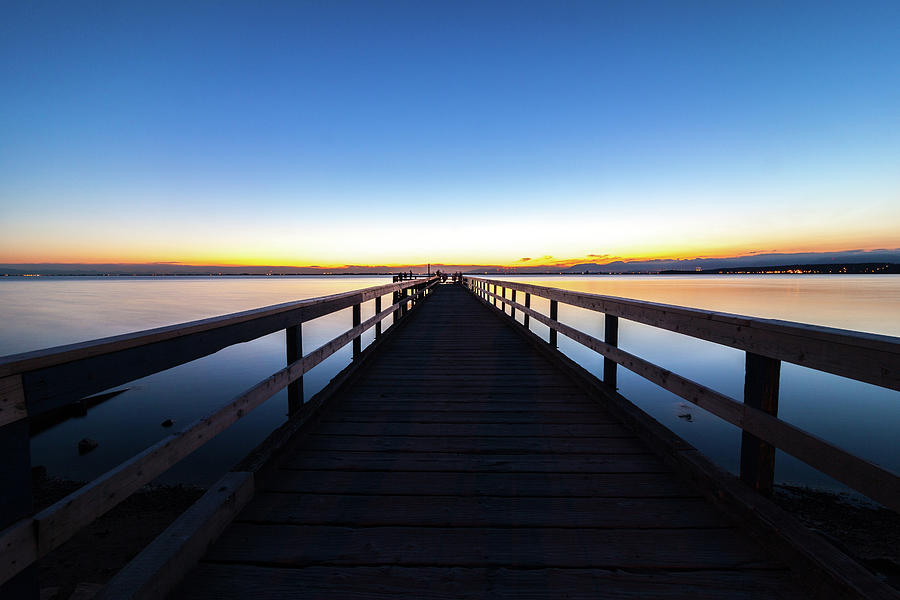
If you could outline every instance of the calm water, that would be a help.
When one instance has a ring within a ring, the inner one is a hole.
[[[0,355],[19,352],[192,320],[286,301],[325,295],[390,282],[388,277],[78,278],[0,278]],[[159,423],[171,417],[179,428],[214,409],[284,365],[284,335],[282,331],[125,385],[129,391],[91,410],[87,418],[70,420],[33,438],[33,463],[47,465],[51,473],[74,478],[92,478],[169,433]],[[562,288],[900,336],[900,276],[543,276],[508,278]],[[900,470],[900,393],[784,364],[779,416],[856,453],[894,470]],[[620,324],[620,347],[740,400],[743,386],[743,352],[622,320]],[[620,368],[619,391],[727,468],[737,470],[740,431],[625,370]],[[165,480],[208,483],[232,465],[285,419],[286,397],[283,391],[171,470]],[[308,351],[350,327],[350,309],[304,324],[304,348]],[[777,474],[778,480],[840,489],[832,480],[779,452]],[[350,361],[349,349],[342,350],[304,377],[307,399]],[[598,337],[603,333],[602,315],[560,305],[559,319]],[[560,349],[598,375],[602,374],[602,358],[560,335]],[[101,442],[96,451],[79,457],[75,444],[85,436]],[[535,298],[533,307],[546,313],[548,304]],[[363,319],[373,314],[373,302],[363,307]],[[534,323],[534,330],[546,337],[546,327]],[[363,340],[370,343],[372,331]]]

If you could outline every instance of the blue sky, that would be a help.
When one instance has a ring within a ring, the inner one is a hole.
[[[418,2],[192,3],[6,2],[0,9],[0,216],[8,233],[0,243],[0,260],[7,262],[163,261],[286,264],[377,264],[416,262],[511,263],[524,256],[682,257],[760,252],[900,247],[900,3],[703,2],[445,3]]]

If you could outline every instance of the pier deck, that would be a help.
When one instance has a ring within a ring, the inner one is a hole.
[[[173,595],[186,598],[379,597],[495,598],[708,597],[750,598],[803,596],[788,566],[770,557],[765,550],[554,364],[462,286],[440,286],[329,401],[317,421],[300,432],[265,477],[257,478],[256,493]]]

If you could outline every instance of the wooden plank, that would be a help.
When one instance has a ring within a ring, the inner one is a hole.
[[[542,473],[464,472],[346,471],[305,471],[279,470],[259,484],[260,489],[273,492],[349,494],[383,494],[428,496],[453,494],[466,496],[559,497],[651,498],[698,497],[696,490],[670,473],[599,473],[581,474],[546,472]]]
[[[663,304],[558,289],[515,282],[503,282],[517,290],[571,305],[612,315],[757,354],[893,389],[900,390],[900,338],[776,320],[756,318]],[[498,299],[488,292],[488,298]]]
[[[237,517],[236,521],[263,524],[320,525],[355,527],[445,527],[478,528],[535,527],[633,529],[712,528],[731,528],[730,523],[715,511],[711,511],[705,499],[644,498],[640,499],[609,498],[519,497],[493,497],[373,495],[300,494],[268,492],[261,494]]]
[[[411,436],[471,437],[488,436],[535,437],[539,436],[575,438],[580,437],[634,437],[631,432],[619,424],[577,423],[569,424],[521,423],[486,424],[436,423],[382,423],[326,422],[315,429],[316,434],[371,436],[400,435]]]
[[[282,568],[232,564],[204,563],[179,591],[178,597],[202,600],[277,600],[302,595],[313,598],[391,600],[398,598],[429,598],[433,600],[451,600],[487,597],[499,600],[555,600],[561,597],[571,600],[595,600],[600,597],[610,600],[669,600],[689,598],[696,600],[757,600],[761,598],[801,599],[807,597],[791,580],[786,571],[766,570],[722,570],[679,572],[653,571],[613,571],[607,570],[423,567],[326,567]]]
[[[197,563],[209,547],[253,497],[254,491],[253,473],[233,472],[227,474],[217,482],[196,502],[110,580],[97,596],[95,600],[147,600],[167,597],[183,578]]]
[[[483,410],[479,411],[459,410],[439,410],[421,410],[415,409],[386,411],[388,410],[355,410],[351,412],[325,415],[324,422],[380,422],[409,423],[563,423],[614,423],[613,418],[601,413],[583,413],[576,411],[560,412],[548,407],[546,410],[539,411],[535,410],[524,412],[520,410]]]
[[[0,379],[0,427],[27,417],[28,415],[24,393],[24,389],[21,375],[16,374]]]
[[[637,568],[693,569],[716,568],[765,568],[773,566],[763,552],[738,532],[730,529],[654,529],[650,530],[566,528],[443,528],[388,527],[356,528],[318,526],[262,525],[235,522],[209,551],[207,560],[290,566],[327,565],[390,565],[543,568],[551,567],[628,569]]]
[[[540,412],[562,413],[567,412],[583,414],[595,411],[595,404],[588,402],[554,401],[547,401],[539,398],[521,398],[516,402],[468,401],[456,399],[427,401],[418,402],[407,400],[387,398],[373,398],[369,400],[363,400],[345,399],[342,404],[349,409],[364,411],[370,410],[382,412],[437,412],[441,411],[488,412],[496,413],[503,412],[520,412],[524,410]]]
[[[391,436],[350,436],[313,434],[305,442],[302,447],[309,450],[343,452],[388,452],[482,454],[516,454],[545,455],[582,454],[615,454],[619,455],[646,454],[648,450],[645,445],[634,438],[606,438],[516,437],[502,436],[461,438],[457,436],[445,437],[426,437],[395,435]]]
[[[350,452],[346,453],[307,451],[301,454],[284,458],[281,464],[284,469],[305,470],[402,471],[434,472],[443,471],[478,472],[623,473],[665,473],[669,470],[654,456],[649,454],[620,456],[612,454],[572,455],[478,455],[456,455],[448,453],[428,453]]]

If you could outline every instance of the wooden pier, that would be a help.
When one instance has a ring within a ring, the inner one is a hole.
[[[28,565],[194,448],[279,390],[288,387],[292,417],[108,583],[101,598],[390,598],[400,596],[430,598],[897,598],[897,592],[769,502],[775,447],[788,451],[896,510],[900,499],[897,476],[777,419],[778,364],[782,359],[898,389],[898,339],[725,315],[500,281],[465,278],[462,285],[401,278],[385,286],[8,359],[0,368],[5,392],[0,432],[21,446],[21,421],[85,395],[235,343],[280,329],[288,330],[288,366],[207,418],[166,439],[37,516],[20,512],[0,522],[0,581],[12,578],[1,591],[31,598],[36,590]],[[748,354],[744,402],[735,401],[619,349],[617,318],[626,318],[744,349]],[[616,364],[633,370],[744,429],[740,481],[718,468],[615,391]],[[308,402],[298,397],[300,376],[347,343],[353,345],[354,362]],[[352,329],[304,356],[301,323],[343,308],[352,308]],[[604,313],[606,340],[597,340],[556,320],[559,301]],[[555,350],[559,332],[605,355],[604,381],[598,380]],[[550,299],[549,316],[531,309],[532,294]],[[530,320],[550,326],[546,340],[530,332]],[[377,340],[363,350],[360,335],[376,326]],[[375,316],[362,322],[360,304],[375,301]],[[123,374],[107,372],[118,361],[130,365]],[[383,333],[380,323],[393,314],[395,325]],[[69,378],[57,385],[57,370]]]

